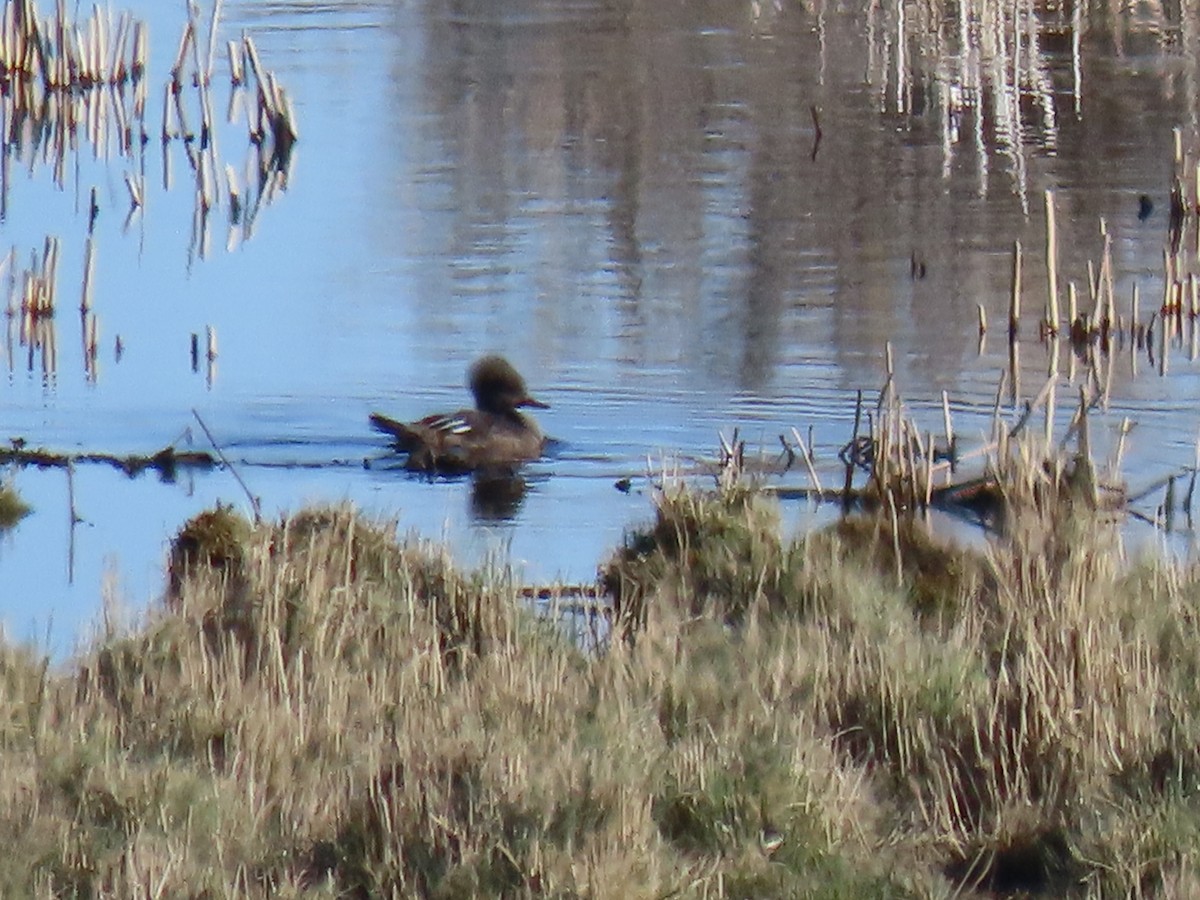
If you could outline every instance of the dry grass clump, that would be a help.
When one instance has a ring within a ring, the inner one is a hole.
[[[0,482],[0,532],[12,528],[31,511],[29,506],[22,500],[18,492],[11,484]]]
[[[0,866],[0,895],[350,896],[705,896],[928,896],[941,877],[910,866],[892,838],[863,768],[840,757],[794,683],[803,673],[783,665],[790,635],[757,627],[753,614],[739,633],[711,620],[655,615],[636,648],[619,645],[601,656],[583,651],[522,606],[517,588],[502,574],[462,574],[435,548],[406,542],[344,510],[322,510],[267,527],[220,520],[230,513],[206,514],[183,528],[171,555],[181,569],[164,607],[136,632],[105,637],[66,672],[6,645],[0,658],[0,827],[12,850]],[[216,537],[217,553],[192,540],[203,534]]]
[[[862,767],[879,802],[887,805],[891,829],[922,848],[918,857],[960,888],[996,895],[1074,896],[1185,895],[1200,855],[1195,798],[1200,787],[1198,585],[1196,568],[1162,561],[1122,567],[1116,534],[1103,512],[1085,460],[1064,466],[1029,466],[1001,473],[1005,528],[982,553],[950,548],[929,539],[918,521],[865,515],[789,544],[776,533],[747,534],[766,514],[743,511],[763,498],[665,492],[652,527],[630,539],[605,570],[619,610],[636,605],[639,621],[652,622],[663,604],[690,616],[702,609],[720,621],[751,609],[754,630],[779,634],[779,668],[771,683],[760,688],[763,702],[805,712],[840,764]],[[705,517],[734,518],[707,531],[723,538],[707,549],[694,524]],[[754,678],[751,667],[712,677]],[[751,559],[770,560],[769,568],[748,569]],[[711,576],[714,570],[737,574],[737,582]]]
[[[253,525],[222,509],[190,521],[174,543],[167,603],[135,632],[106,635],[65,672],[12,645],[0,644],[0,825],[11,847],[0,869],[0,896],[705,897],[1190,896],[1200,845],[1198,573],[1166,562],[1117,567],[1112,533],[1086,502],[1069,506],[1050,478],[1037,495],[1014,486],[1006,498],[1012,526],[984,552],[963,551],[931,540],[916,522],[860,520],[787,542],[770,501],[744,487],[664,493],[654,525],[628,542],[606,570],[625,635],[597,654],[571,644],[554,624],[531,614],[504,572],[462,573],[436,547],[408,542],[344,509],[313,510],[273,525]]]

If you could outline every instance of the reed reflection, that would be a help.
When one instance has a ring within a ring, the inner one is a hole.
[[[696,3],[677,8],[647,2],[583,7],[535,1],[503,9],[476,2],[430,4],[422,17],[427,41],[418,90],[445,154],[437,170],[449,193],[445,226],[411,238],[414,256],[444,258],[453,278],[418,293],[429,333],[448,341],[471,324],[482,298],[517,322],[558,322],[553,351],[570,357],[598,333],[618,339],[621,358],[640,364],[682,364],[697,376],[759,391],[814,337],[833,344],[835,364],[848,386],[885,340],[896,339],[912,360],[935,360],[951,372],[975,361],[956,336],[975,332],[976,297],[1002,308],[1009,273],[999,254],[1031,223],[1041,188],[1093,178],[1098,157],[1146,168],[1164,140],[1137,131],[1149,108],[1172,107],[1187,117],[1197,61],[1177,54],[1166,85],[1158,67],[1135,68],[1128,88],[1115,93],[1100,79],[1089,94],[1089,52],[1141,45],[1149,34],[1197,32],[1198,12],[1164,9],[1136,21],[1100,6],[962,3],[825,5]],[[1065,243],[1108,211],[1091,194],[1066,198]],[[921,277],[910,277],[910,260],[920,257]],[[396,103],[413,102],[409,84]]]

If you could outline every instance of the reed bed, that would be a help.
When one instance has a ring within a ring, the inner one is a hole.
[[[19,274],[15,271],[16,250],[11,251],[0,262],[0,275],[8,280],[7,300],[5,305],[7,354],[10,361],[15,359],[17,345],[25,350],[27,368],[32,372],[37,364],[45,375],[53,375],[57,370],[57,334],[54,322],[58,296],[58,262],[60,251],[60,242],[55,236],[47,236],[40,252],[35,251],[31,254],[29,264]]]
[[[125,160],[132,166],[122,174],[130,200],[123,227],[127,230],[143,212],[147,197],[146,181],[148,32],[145,22],[95,6],[87,19],[75,23],[63,2],[56,3],[51,14],[43,17],[33,0],[6,0],[0,8],[0,111],[6,130],[0,145],[0,217],[8,214],[9,172],[15,160],[25,167],[50,166],[56,186],[65,188],[68,175],[79,170],[74,158],[87,146],[100,161]],[[210,248],[210,211],[225,208],[229,221],[228,249],[251,237],[260,211],[285,189],[297,130],[292,101],[277,77],[263,65],[250,34],[229,45],[230,85],[229,124],[245,117],[249,152],[242,175],[218,154],[211,88],[220,6],[215,2],[205,24],[193,3],[164,90],[162,127],[164,189],[172,186],[171,146],[182,144],[194,187],[195,207],[190,252],[206,258]],[[25,349],[25,368],[49,376],[57,373],[57,339],[54,325],[59,237],[47,237],[45,249],[33,252],[29,268],[14,274],[16,249],[3,261],[10,280],[7,345],[10,366],[18,359],[17,346]],[[80,343],[86,378],[97,381],[101,331],[96,309],[98,191],[90,188],[80,299]],[[208,344],[208,380],[215,376],[216,338],[210,332]],[[124,348],[120,334],[113,337],[118,361]],[[187,125],[198,113],[199,135]]]

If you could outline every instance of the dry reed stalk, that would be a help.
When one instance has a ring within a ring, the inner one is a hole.
[[[1132,421],[1127,417],[1123,417],[1121,424],[1118,431],[1118,440],[1115,452],[1113,468],[1118,473],[1122,468],[1126,441],[1126,437],[1132,429]]]
[[[184,60],[190,43],[195,41],[194,24],[190,15],[181,34],[175,59],[170,71],[170,80],[172,92],[177,94],[183,89],[183,72]]]
[[[92,296],[94,272],[94,262],[95,246],[94,237],[90,235],[85,240],[85,257],[80,310],[85,314],[92,309]]]
[[[894,556],[896,581],[898,585],[903,585],[903,561],[900,540],[900,531],[897,507],[892,491],[887,491],[887,500],[891,521],[891,533],[893,544],[893,552]]]
[[[210,52],[207,67],[202,64],[200,57],[199,40],[195,37],[199,34],[198,26],[195,22],[196,7],[189,5],[189,16],[191,20],[193,38],[191,45],[195,70],[195,82],[199,96],[201,112],[201,123],[200,138],[202,150],[208,148],[213,140],[215,132],[209,86],[210,82],[209,76],[212,63],[212,43],[215,39],[217,21],[220,5],[219,0],[214,4],[210,35]],[[212,162],[216,163],[215,156]]]
[[[1057,235],[1054,198],[1054,192],[1048,189],[1044,192],[1048,289],[1047,323],[1051,333],[1057,333],[1060,325],[1058,299],[1057,253]]]
[[[981,338],[987,333],[987,317],[985,308],[982,303],[977,303],[978,325],[978,331]]]
[[[919,505],[919,498],[925,492],[919,488],[919,473],[922,468],[917,461],[926,455],[919,432],[913,423],[906,418],[904,422],[905,434],[904,448],[906,455],[906,479],[904,483],[908,488],[908,504],[910,509],[916,509]]]
[[[1115,291],[1111,245],[1112,239],[1106,228],[1104,245],[1105,263],[1103,267],[1105,294],[1106,298],[1105,317],[1109,329],[1117,329],[1117,321]]]
[[[1136,337],[1139,332],[1140,327],[1139,318],[1139,289],[1136,283],[1132,286],[1130,306],[1130,327],[1131,343],[1135,345],[1137,342]]]
[[[952,424],[950,407],[948,397],[948,392],[942,389],[942,406],[944,431],[947,447],[947,451],[952,453],[952,448],[954,444],[954,433]]]
[[[130,76],[136,81],[140,81],[145,73],[148,57],[148,28],[143,21],[139,20],[134,24],[133,57]]]
[[[1058,338],[1056,334],[1051,337],[1049,345],[1049,362],[1047,382],[1049,387],[1045,402],[1046,403],[1044,421],[1044,442],[1047,456],[1050,456],[1050,448],[1053,437],[1053,430],[1056,418],[1056,391],[1059,378],[1059,364],[1058,360],[1060,351]]]
[[[1172,316],[1164,314],[1160,318],[1161,325],[1158,331],[1159,345],[1158,374],[1163,377],[1168,371],[1167,351],[1170,345],[1174,320]]]
[[[1200,210],[1200,160],[1198,160],[1194,168],[1194,181],[1195,187],[1193,203],[1193,209]],[[1197,239],[1200,240],[1200,232],[1198,230]]]
[[[191,145],[195,138],[195,134],[189,126],[182,92],[171,89],[169,93],[174,110],[174,115],[179,127],[179,135],[183,141],[192,167],[196,167],[195,153]]]
[[[885,344],[885,370],[886,380],[885,384],[886,404],[894,404],[895,400],[895,375],[893,350],[891,342],[888,340]]]
[[[245,79],[243,57],[240,46],[234,41],[230,40],[227,44],[227,50],[231,81],[232,86],[237,87],[242,85]]]
[[[173,93],[171,84],[169,83],[163,87],[163,99],[161,140],[164,145],[170,141],[175,133],[172,129],[172,125]]]
[[[57,237],[47,236],[44,243],[42,262],[42,278],[44,283],[48,285],[47,291],[49,304],[53,308],[56,296],[57,280],[57,266],[60,245]]]
[[[1109,282],[1108,274],[1111,263],[1111,238],[1108,232],[1105,221],[1100,219],[1100,232],[1102,239],[1102,249],[1099,270],[1094,273],[1095,285],[1093,296],[1093,310],[1092,321],[1093,327],[1104,330],[1107,319],[1107,306],[1106,287]],[[1093,273],[1090,267],[1088,273]]]
[[[1099,328],[1100,300],[1100,287],[1099,274],[1093,260],[1089,259],[1086,264],[1088,291],[1088,301],[1092,308],[1090,327]]]
[[[813,460],[808,448],[797,429],[793,427],[791,430],[794,438],[798,445],[809,475],[810,480],[818,496],[823,495],[824,491],[817,474]]]
[[[212,10],[209,25],[209,35],[206,64],[204,68],[202,77],[205,84],[210,84],[216,51],[216,43],[222,0],[215,0]]]
[[[98,317],[93,313],[85,313],[83,316],[85,321],[84,340],[84,350],[85,368],[93,381],[95,377],[99,335],[98,328]]]
[[[1002,400],[1008,377],[1006,371],[1002,371],[998,380],[993,406],[991,421],[992,442],[998,441],[1001,421],[1001,417],[1000,412],[1002,404]]]
[[[119,85],[124,84],[128,79],[128,68],[126,64],[126,54],[130,33],[131,16],[128,12],[122,11],[118,20],[116,34],[113,44],[113,51],[109,64],[110,78],[113,83]]]
[[[142,206],[142,191],[139,183],[134,176],[127,172],[124,175],[124,181],[130,197],[131,210],[136,210]]]
[[[231,165],[226,164],[225,170],[231,223],[235,223],[241,218],[242,204],[240,193],[239,183],[235,169]]]
[[[924,486],[923,499],[923,508],[927,510],[931,507],[934,478],[934,435],[931,430],[927,435],[927,447],[928,451],[925,456]]]
[[[1012,270],[1009,311],[1009,342],[1014,342],[1018,336],[1021,304],[1021,276],[1022,257],[1020,241],[1015,241],[1013,250],[1012,263]]]
[[[1160,308],[1164,317],[1171,308],[1172,293],[1176,277],[1177,265],[1175,257],[1166,246],[1163,251],[1163,268],[1164,273],[1163,282],[1163,296]]]
[[[207,214],[213,206],[213,196],[214,192],[213,179],[210,171],[208,155],[202,152],[198,157],[198,167],[196,173],[196,198],[198,206],[202,214]]]

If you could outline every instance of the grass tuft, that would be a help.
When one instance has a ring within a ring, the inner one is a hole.
[[[30,513],[31,509],[21,498],[19,494],[11,484],[0,483],[0,533],[16,526],[20,520]]]

